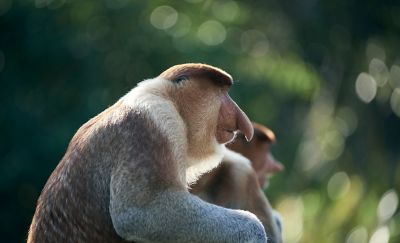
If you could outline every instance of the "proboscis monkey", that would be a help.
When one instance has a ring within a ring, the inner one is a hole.
[[[254,135],[252,141],[247,141],[243,135],[238,134],[237,139],[227,145],[228,149],[225,154],[222,163],[216,168],[202,176],[192,187],[191,192],[198,195],[203,199],[211,203],[229,208],[246,210],[255,214],[262,222],[268,236],[268,242],[275,243],[282,242],[281,229],[281,222],[278,214],[272,209],[268,200],[262,190],[263,185],[267,182],[268,178],[271,174],[283,170],[283,165],[274,159],[270,151],[270,147],[275,141],[275,135],[271,130],[257,123],[253,123],[254,129]]]
[[[231,143],[227,144],[227,147],[232,150],[241,154],[250,160],[253,168],[256,173],[260,186],[263,187],[269,183],[268,179],[271,175],[284,169],[283,165],[278,161],[274,157],[271,152],[271,147],[276,141],[275,133],[268,128],[258,123],[253,122],[254,132],[254,137],[251,141],[247,141],[243,135],[239,135],[236,140]]]
[[[215,167],[220,163],[225,149],[224,144],[232,140],[236,131],[241,131],[249,141],[253,135],[253,128],[248,118],[230,97],[228,91],[233,82],[231,76],[222,70],[205,64],[183,64],[169,68],[157,77],[143,81],[113,105],[83,125],[73,137],[64,156],[48,180],[39,198],[28,236],[28,242],[125,242],[129,241],[142,242],[266,242],[266,235],[262,224],[254,214],[246,211],[228,209],[208,203],[189,193],[187,187],[201,174]]]

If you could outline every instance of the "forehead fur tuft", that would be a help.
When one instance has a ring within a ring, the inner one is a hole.
[[[210,80],[215,84],[219,86],[231,86],[233,83],[232,77],[227,73],[221,69],[206,64],[194,63],[190,63],[186,64],[182,64],[173,66],[160,74],[160,77],[173,81],[178,79],[184,76],[189,77],[206,78]]]

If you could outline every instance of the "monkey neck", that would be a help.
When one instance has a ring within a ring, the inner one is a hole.
[[[189,134],[185,122],[174,104],[163,91],[168,92],[169,88],[169,82],[161,78],[156,78],[141,82],[137,87],[132,90],[121,99],[124,104],[148,115],[149,122],[153,123],[154,128],[160,130],[161,134],[164,134],[171,147],[171,152],[179,168],[180,181],[186,185],[193,183],[200,175],[216,167],[221,162],[223,155],[224,145],[218,144],[215,138],[204,137],[206,134]],[[190,147],[196,148],[189,150]]]
[[[203,156],[199,158],[193,157],[188,157],[189,166],[186,170],[186,180],[188,185],[190,185],[194,183],[201,175],[211,170],[219,165],[222,160],[224,154],[225,148],[224,146],[215,142],[214,148],[214,152],[205,157]]]
[[[160,131],[160,134],[163,134],[168,142],[166,146],[170,146],[172,156],[177,164],[179,169],[180,180],[185,186],[186,182],[186,167],[184,162],[187,157],[186,153],[187,149],[186,129],[185,125],[172,101],[166,98],[166,96],[162,90],[168,89],[168,83],[162,79],[157,78],[155,79],[145,80],[138,84],[138,86],[130,91],[125,96],[121,98],[123,104],[135,110],[135,112],[139,112],[145,114],[149,119],[148,121],[151,127]]]

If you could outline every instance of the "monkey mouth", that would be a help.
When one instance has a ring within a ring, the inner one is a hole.
[[[219,129],[216,134],[216,138],[218,142],[218,143],[223,144],[227,143],[231,141],[235,138],[236,134],[236,130],[224,129]]]

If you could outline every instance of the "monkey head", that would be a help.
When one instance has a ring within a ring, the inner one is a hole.
[[[241,132],[246,140],[250,140],[254,132],[251,122],[245,114],[230,97],[228,92],[233,83],[232,77],[224,71],[218,68],[204,64],[191,64],[176,65],[163,72],[156,78],[143,81],[123,98],[125,104],[129,103],[133,107],[143,106],[151,107],[151,117],[155,120],[160,120],[161,128],[173,145],[174,157],[179,158],[185,166],[182,170],[186,170],[186,181],[189,185],[196,180],[198,176],[217,166],[223,158],[224,144],[233,140],[237,131]]]
[[[254,136],[251,141],[247,141],[242,135],[238,135],[237,139],[231,143],[226,146],[235,151],[240,153],[246,157],[250,160],[255,171],[259,182],[260,186],[264,186],[268,184],[268,179],[272,174],[283,170],[284,166],[280,162],[275,159],[270,150],[272,145],[276,142],[275,135],[271,130],[264,126],[260,124],[253,122],[254,132]]]
[[[253,135],[253,128],[248,118],[245,114],[229,96],[228,91],[233,84],[232,77],[223,70],[204,64],[184,64],[174,66],[163,72],[160,77],[170,81],[170,87],[168,95],[177,108],[186,126],[186,131],[189,148],[189,155],[194,158],[199,158],[213,151],[213,147],[230,142],[234,139],[236,131],[241,131],[247,140],[251,139]]]

